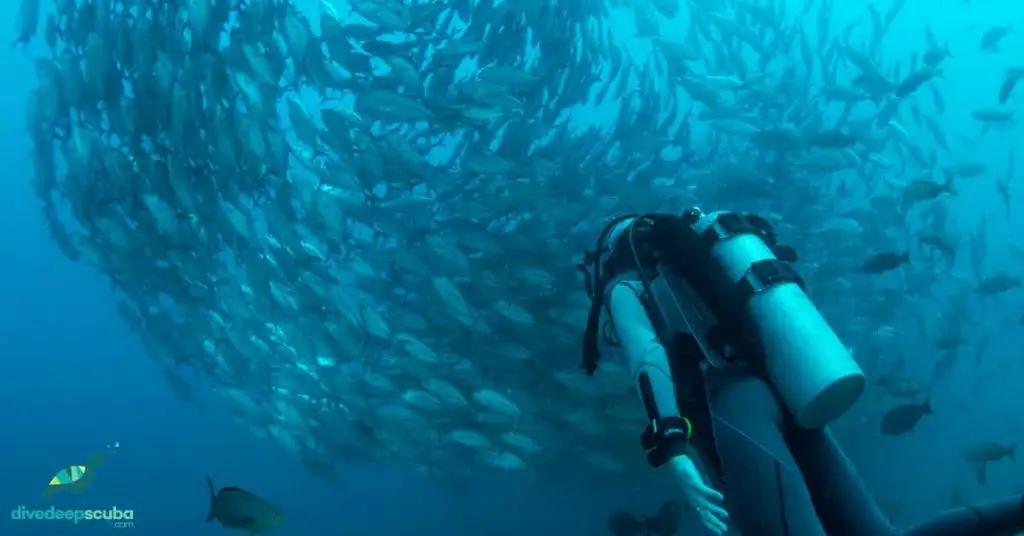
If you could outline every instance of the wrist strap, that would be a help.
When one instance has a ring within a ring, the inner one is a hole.
[[[654,420],[646,427],[640,438],[641,445],[647,453],[648,464],[656,468],[662,466],[671,458],[685,453],[686,446],[692,434],[692,424],[688,419],[677,417],[667,417]]]

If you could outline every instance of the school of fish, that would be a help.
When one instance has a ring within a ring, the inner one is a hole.
[[[1020,298],[1021,275],[992,267],[987,222],[1011,218],[1014,155],[998,161],[974,161],[970,144],[1006,144],[1016,135],[1024,65],[1009,65],[975,103],[947,104],[943,88],[958,50],[929,27],[895,36],[891,30],[909,0],[880,0],[856,9],[836,0],[571,0],[323,0],[311,6],[276,0],[21,0],[15,44],[38,52],[26,126],[33,145],[31,182],[52,240],[66,256],[104,273],[121,299],[117,309],[178,395],[189,400],[197,381],[210,382],[240,422],[299,456],[310,470],[330,476],[349,462],[398,462],[455,479],[487,469],[610,481],[645,463],[636,440],[645,423],[626,367],[608,358],[593,379],[579,371],[580,342],[589,304],[577,265],[607,219],[626,212],[681,211],[692,205],[755,212],[771,218],[782,241],[800,246],[798,267],[818,305],[877,380],[865,403],[886,411],[868,433],[904,435],[933,413],[928,398],[981,342],[968,327],[974,301]],[[957,192],[967,184],[990,184],[1003,204],[965,231]],[[939,359],[923,373],[883,350],[897,334],[929,338]],[[1011,26],[976,30],[971,51],[1004,62]],[[1011,446],[992,444],[964,453],[965,461],[983,467],[1013,453]],[[629,40],[649,47],[649,55],[628,53],[614,20],[632,18]],[[889,40],[920,43],[910,56],[886,52]],[[992,246],[1024,260],[1024,248],[1001,242]],[[972,121],[972,132],[949,133],[950,121]]]

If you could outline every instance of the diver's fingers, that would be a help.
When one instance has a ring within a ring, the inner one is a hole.
[[[701,496],[709,501],[712,501],[716,503],[720,503],[724,501],[724,497],[721,493],[714,489],[705,485],[703,485],[698,488]]]
[[[702,512],[707,512],[713,515],[717,518],[725,520],[729,519],[729,515],[727,511],[719,505],[707,502],[701,506]]]
[[[703,522],[707,528],[713,532],[717,536],[721,535],[726,533],[728,529],[727,525],[722,521],[717,518],[707,510],[701,510],[700,514]]]

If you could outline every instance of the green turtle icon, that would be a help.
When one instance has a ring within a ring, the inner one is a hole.
[[[105,461],[103,454],[95,454],[90,457],[85,465],[72,465],[62,469],[50,480],[49,484],[43,491],[43,496],[48,497],[58,492],[66,492],[74,494],[82,493],[90,487],[95,467]]]

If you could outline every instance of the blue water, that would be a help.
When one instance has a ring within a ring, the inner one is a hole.
[[[4,173],[0,186],[0,260],[0,496],[0,536],[125,534],[129,530],[141,536],[215,535],[227,532],[216,524],[204,524],[210,502],[204,476],[209,473],[217,486],[237,485],[267,498],[285,510],[288,521],[280,536],[491,535],[600,534],[608,511],[614,506],[648,507],[665,496],[638,493],[632,488],[597,496],[579,486],[558,486],[521,480],[476,482],[464,497],[440,482],[426,479],[406,468],[352,466],[339,471],[346,485],[339,488],[309,474],[278,445],[254,436],[221,409],[211,393],[202,412],[173,398],[141,346],[116,316],[113,293],[104,279],[90,268],[64,259],[46,236],[28,180],[31,170],[21,111],[33,82],[31,60],[18,51],[0,51],[0,73],[21,73],[5,78],[0,103],[9,120],[0,124]],[[12,521],[7,512],[18,507],[70,509],[133,509],[134,529],[115,529],[108,522]],[[50,478],[65,466],[82,463],[114,442],[121,443],[115,455],[98,468],[92,486],[82,495],[41,496]],[[17,5],[0,2],[0,19],[9,20]]]
[[[204,474],[210,474],[218,486],[236,485],[261,495],[285,509],[288,523],[279,533],[283,536],[483,535],[599,534],[608,510],[614,506],[643,506],[645,497],[631,490],[581,497],[582,487],[541,485],[522,481],[478,481],[462,499],[443,483],[427,480],[407,469],[352,466],[339,472],[346,485],[340,488],[310,475],[278,445],[255,437],[221,410],[212,396],[203,412],[172,397],[156,369],[145,357],[140,343],[121,325],[114,308],[114,296],[101,276],[82,265],[69,263],[50,243],[40,224],[28,182],[27,144],[18,121],[0,125],[0,139],[5,140],[7,179],[0,183],[0,193],[6,204],[0,236],[0,411],[0,512],[0,536],[113,534],[120,531],[104,521],[76,524],[54,521],[12,521],[6,512],[23,505],[29,508],[133,509],[136,535],[149,536],[213,535],[226,532],[215,524],[203,524],[209,506]],[[99,470],[90,489],[81,495],[40,495],[51,477],[64,466],[81,463],[116,441],[122,446]],[[29,82],[16,79],[0,97],[6,111],[22,107]],[[4,54],[0,56],[0,72],[27,72],[26,62],[18,55]]]
[[[339,474],[346,484],[340,488],[312,476],[276,444],[257,438],[226,414],[210,394],[203,412],[172,397],[136,339],[122,326],[114,310],[114,296],[104,279],[84,265],[71,264],[52,246],[43,229],[28,179],[31,173],[22,112],[34,76],[29,54],[0,48],[0,73],[4,74],[0,103],[7,120],[0,123],[0,152],[5,173],[0,185],[0,418],[0,511],[18,508],[132,508],[136,533],[149,536],[211,535],[225,532],[220,526],[204,523],[209,500],[203,475],[210,474],[218,485],[238,485],[273,501],[285,510],[289,520],[280,535],[494,535],[603,534],[604,519],[612,508],[625,507],[651,513],[667,495],[668,484],[646,473],[616,489],[597,492],[577,483],[538,482],[528,477],[477,481],[463,497],[441,482],[428,480],[404,467],[347,466]],[[971,477],[952,449],[967,440],[1020,440],[1019,368],[999,378],[985,378],[984,390],[967,388],[936,403],[944,417],[923,423],[915,436],[881,443],[874,422],[851,423],[840,435],[883,504],[891,503],[918,518],[946,507],[952,486]],[[943,121],[965,160],[991,158],[994,169],[1002,169],[1007,151],[1021,134],[997,135],[970,154],[956,140],[977,131],[968,116],[974,97],[993,94],[1005,66],[1024,63],[1020,36],[1006,39],[1001,57],[984,57],[975,51],[977,33],[989,24],[1021,17],[1007,2],[983,2],[984,8],[948,1],[949,10],[927,9],[932,2],[912,0],[888,39],[889,59],[922,49],[925,22],[955,49],[942,85],[950,110]],[[60,468],[80,462],[118,441],[118,452],[99,469],[91,489],[79,496],[42,497],[41,491]],[[0,536],[109,534],[118,530],[103,522],[82,523],[13,521],[5,514],[0,521]],[[993,185],[961,184],[962,196],[953,202],[969,231],[984,214],[1000,212]],[[1004,463],[990,469],[990,487],[970,490],[966,498],[978,500],[1021,489],[1022,471]],[[992,223],[992,270],[1013,268],[999,245],[1022,223],[1019,209],[1012,221]],[[995,334],[987,360],[1020,359],[1013,331]],[[990,327],[1001,326],[1023,311],[1011,304],[996,307],[983,318]],[[928,341],[904,340],[902,351],[926,353]],[[0,2],[0,20],[12,20],[17,2]],[[2,27],[0,43],[9,42],[9,28]],[[1019,180],[1014,193],[1024,197]],[[983,379],[968,378],[971,386]]]
[[[0,445],[0,531],[3,536],[114,534],[120,531],[106,522],[11,521],[6,512],[22,505],[30,508],[133,509],[136,534],[150,536],[210,535],[225,533],[217,524],[204,524],[209,502],[204,475],[210,474],[218,485],[238,485],[270,499],[286,511],[287,523],[279,535],[446,535],[601,534],[605,516],[612,506],[645,506],[644,496],[629,489],[603,495],[584,494],[582,487],[542,485],[523,481],[477,481],[462,499],[441,482],[427,480],[408,469],[352,466],[339,472],[346,485],[340,488],[310,475],[278,445],[255,437],[221,410],[212,398],[203,412],[172,397],[138,343],[116,318],[113,297],[104,280],[87,268],[67,262],[44,236],[32,203],[13,203],[3,217],[7,231],[0,233],[4,262],[0,271],[0,420],[4,424]],[[114,456],[98,468],[91,488],[81,495],[42,497],[41,492],[58,469],[81,462],[116,441],[121,445]],[[18,124],[3,126],[2,139],[14,141],[7,146],[9,178],[0,189],[5,199],[33,200],[25,182],[12,178],[29,172]],[[0,55],[0,69],[25,69],[20,59]],[[10,110],[23,95],[4,94],[4,103]]]

